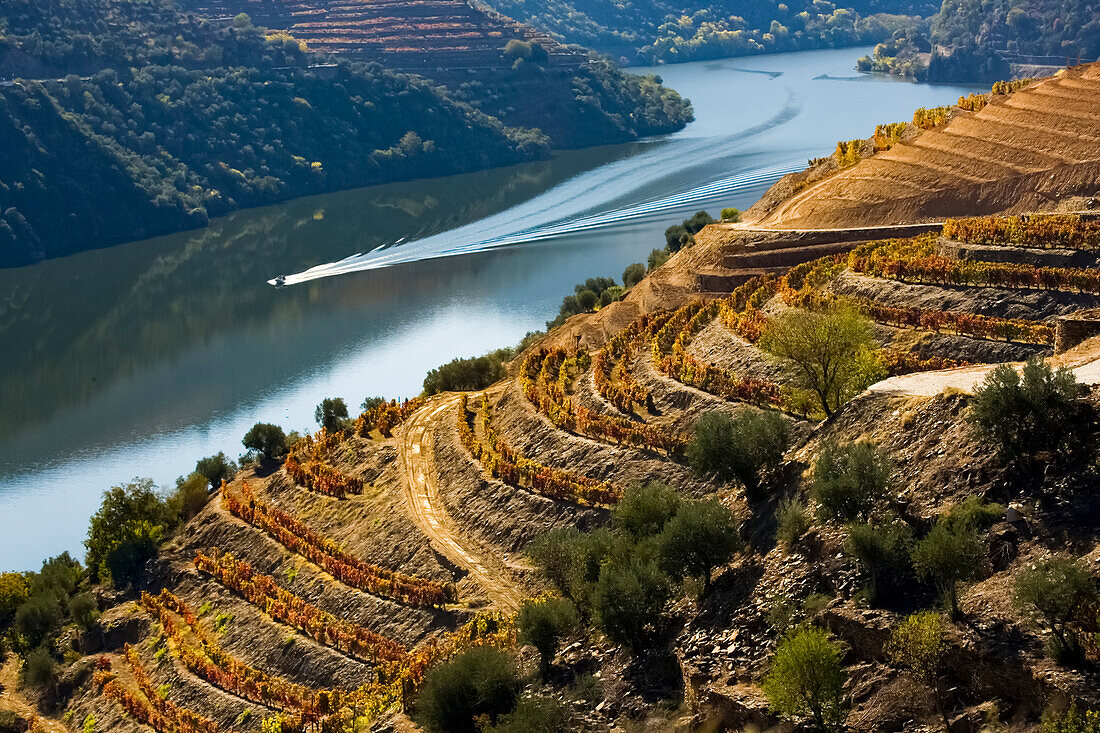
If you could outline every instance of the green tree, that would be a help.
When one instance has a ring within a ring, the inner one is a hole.
[[[237,472],[238,468],[235,462],[228,458],[224,452],[219,452],[218,454],[200,459],[196,462],[195,472],[204,476],[213,490],[221,486],[222,481],[230,481]]]
[[[26,601],[29,596],[30,588],[24,573],[10,572],[0,573],[0,633],[11,623],[18,607]]]
[[[672,578],[682,578],[685,574],[703,578],[702,596],[710,591],[712,572],[714,568],[729,561],[742,545],[734,513],[715,499],[685,502],[670,520],[658,539],[658,555],[661,566]]]
[[[970,525],[940,520],[925,537],[913,546],[912,557],[915,569],[921,578],[933,582],[943,595],[952,618],[958,616],[958,598],[957,587],[959,583],[975,577],[986,550],[985,545],[975,529]]]
[[[739,222],[741,219],[741,213],[739,209],[731,207],[721,209],[720,215],[723,222]]]
[[[496,724],[500,718],[514,710],[522,685],[514,660],[505,652],[492,647],[474,647],[437,666],[427,674],[416,704],[416,720],[431,733],[478,733],[482,723]]]
[[[945,724],[945,730],[950,730],[950,723],[942,697],[941,667],[948,648],[942,615],[934,612],[926,611],[912,614],[894,629],[885,650],[893,662],[903,668],[918,682],[926,686],[932,691],[936,707]]]
[[[635,539],[641,539],[659,534],[681,506],[681,498],[673,488],[659,482],[651,482],[646,484],[627,488],[620,500],[612,510],[612,517],[616,528]]]
[[[622,277],[624,286],[627,288],[635,287],[645,276],[646,272],[646,267],[641,263],[633,263],[624,270]]]
[[[209,483],[206,477],[196,472],[185,478],[178,479],[176,488],[166,501],[167,516],[170,524],[179,524],[187,521],[197,514],[203,509],[210,499]]]
[[[439,367],[428,372],[423,382],[423,391],[426,397],[446,391],[463,391],[484,389],[507,375],[504,363],[515,356],[511,348],[502,348],[479,357],[467,358],[457,358]]]
[[[24,684],[34,689],[43,689],[57,680],[57,666],[53,658],[47,649],[39,647],[27,653],[22,673]]]
[[[775,412],[743,409],[733,417],[717,411],[704,414],[695,425],[693,439],[687,450],[687,456],[693,468],[700,474],[714,474],[721,480],[738,479],[744,484],[749,495],[754,497],[760,486],[763,474],[778,467],[782,461],[789,439],[789,430],[786,420]]]
[[[1070,453],[1081,444],[1081,421],[1085,407],[1082,397],[1083,391],[1072,371],[1064,368],[1054,369],[1039,357],[1032,357],[1024,366],[1022,375],[1010,366],[1002,364],[988,374],[983,382],[974,392],[974,398],[967,417],[981,436],[996,446],[1004,460],[1023,459],[1030,462],[1040,453]]]
[[[344,428],[349,415],[347,406],[343,398],[325,398],[315,409],[315,422],[329,432],[339,431]]]
[[[1015,581],[1015,600],[1018,607],[1044,624],[1056,641],[1051,646],[1055,657],[1070,656],[1079,651],[1080,643],[1069,633],[1069,627],[1081,611],[1095,602],[1097,598],[1096,584],[1087,565],[1074,558],[1056,555],[1043,559],[1021,572]]]
[[[826,631],[815,627],[801,627],[782,639],[778,645],[772,661],[772,669],[763,682],[763,689],[772,709],[787,718],[810,716],[820,731],[839,730],[844,720],[845,708],[843,692],[845,677],[841,664],[841,652],[839,646],[830,639]]]
[[[251,427],[242,440],[244,447],[257,452],[266,459],[272,459],[280,457],[286,453],[286,435],[280,426],[268,423],[258,422]]]
[[[626,561],[606,564],[601,570],[593,594],[593,605],[600,628],[611,641],[622,644],[635,653],[645,648],[662,630],[665,614],[665,606],[671,595],[671,587],[666,576],[652,563],[635,558]]]
[[[524,640],[536,648],[540,654],[540,665],[542,676],[546,677],[562,639],[576,628],[578,619],[575,605],[567,599],[557,598],[549,598],[540,600],[527,600],[521,605],[517,620],[518,627]]]
[[[872,321],[853,309],[837,307],[822,313],[790,310],[771,319],[758,343],[760,347],[787,361],[801,386],[815,393],[826,416],[830,416],[852,397],[885,375],[885,370],[876,351]]]
[[[897,587],[905,577],[910,577],[911,564],[912,530],[905,522],[895,521],[877,524],[855,523],[847,525],[847,536],[844,546],[845,551],[859,562],[868,576],[871,596],[877,598],[885,586]]]
[[[559,589],[564,596],[574,602],[586,616],[590,613],[592,591],[599,577],[601,568],[612,553],[615,540],[607,529],[598,529],[591,532],[584,532],[574,527],[554,529],[538,537],[529,545],[528,554],[543,571],[552,584]]]
[[[100,508],[91,519],[87,538],[84,543],[87,551],[86,562],[93,577],[120,585],[135,579],[147,560],[155,554],[157,544],[163,535],[168,519],[167,507],[157,494],[151,479],[136,479],[129,483],[113,487],[105,493]]]
[[[820,506],[824,518],[848,520],[868,519],[876,503],[886,496],[893,467],[888,457],[869,441],[860,441],[842,446],[826,440],[814,464],[811,491]]]
[[[648,271],[652,272],[667,262],[670,256],[668,251],[660,249],[653,249],[649,255],[647,261]]]

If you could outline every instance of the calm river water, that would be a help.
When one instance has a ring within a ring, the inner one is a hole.
[[[971,87],[918,85],[854,73],[854,61],[868,49],[846,49],[685,64],[657,69],[667,83],[693,101],[697,120],[681,133],[640,143],[558,153],[552,160],[447,178],[342,192],[239,213],[214,221],[208,229],[93,251],[14,270],[0,270],[0,570],[27,569],[64,550],[81,554],[87,522],[105,488],[141,475],[166,485],[192,469],[197,458],[223,450],[233,456],[241,452],[240,437],[256,421],[276,422],[288,429],[311,430],[313,407],[325,396],[343,396],[354,407],[367,395],[413,396],[427,370],[445,361],[517,342],[527,331],[541,328],[576,282],[592,275],[615,276],[663,242],[662,229],[699,209],[747,208],[782,172],[833,150],[836,140],[868,136],[876,123],[908,119],[916,107],[951,103]],[[302,283],[276,290],[265,279],[309,270]],[[400,240],[404,243],[372,255],[326,265]]]

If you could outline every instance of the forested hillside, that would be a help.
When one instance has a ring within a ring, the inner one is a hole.
[[[1059,65],[1080,61],[1095,61],[1100,55],[1100,4],[1093,0],[1068,0],[1062,3],[1051,0],[1029,0],[1023,3],[1004,0],[945,0],[939,12],[931,21],[930,30],[918,35],[898,36],[876,48],[873,56],[863,60],[862,65],[921,80],[940,81],[972,80],[993,81],[1012,76],[1012,65]]]
[[[919,0],[877,0],[833,3],[826,0],[754,0],[734,3],[727,0],[683,6],[656,0],[629,0],[625,3],[602,0],[490,0],[502,12],[575,43],[585,44],[623,57],[632,62],[672,62],[783,51],[847,46],[887,39],[896,29],[915,26],[919,18],[899,16],[926,16],[936,12],[936,4]]]
[[[168,0],[129,1],[17,0],[0,4],[0,77],[19,77],[0,85],[0,267],[206,224],[210,216],[296,196],[408,178],[443,175],[526,160],[546,154],[552,141],[541,130],[513,128],[474,106],[486,101],[474,93],[458,96],[432,83],[377,66],[315,56],[298,39],[257,28],[243,15],[230,23],[217,23],[179,12]],[[576,144],[617,141],[652,132],[679,129],[690,116],[690,106],[658,85],[634,81],[615,69],[594,105],[582,88],[561,103],[579,109],[597,132]],[[520,124],[532,127],[541,120],[527,117]]]

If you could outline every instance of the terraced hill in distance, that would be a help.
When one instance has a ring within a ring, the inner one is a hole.
[[[237,0],[187,0],[188,7],[216,20],[225,21],[244,11],[258,25],[289,33],[306,42],[311,50],[366,61],[373,61],[397,70],[416,71],[427,69],[466,70],[507,69],[513,63],[501,54],[508,41],[514,39],[539,42],[548,52],[550,66],[576,66],[586,58],[583,52],[563,46],[547,36],[488,9],[477,8],[464,0]]]
[[[1069,69],[1006,94],[992,94],[979,111],[954,110],[945,124],[936,125],[821,179],[799,173],[779,200],[767,198],[748,212],[746,219],[763,228],[812,229],[923,222],[970,214],[1010,213],[1051,208],[1053,202],[1075,196],[1092,197],[1100,190],[1100,64],[1090,64]]]

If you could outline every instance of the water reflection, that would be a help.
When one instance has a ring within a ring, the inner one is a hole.
[[[768,187],[768,179],[738,192],[703,197],[605,229],[588,230],[476,255],[412,263],[276,289],[263,281],[403,239],[417,240],[472,224],[492,235],[509,235],[538,212],[550,222],[682,193],[782,162],[828,153],[837,140],[868,134],[875,123],[907,118],[915,107],[949,103],[970,88],[900,84],[886,79],[858,85],[814,76],[851,76],[851,66],[865,48],[661,67],[665,81],[693,100],[698,120],[682,132],[659,141],[564,153],[549,161],[449,178],[338,193],[230,215],[204,230],[104,249],[0,273],[0,570],[34,567],[44,555],[79,550],[87,520],[104,488],[139,474],[165,484],[193,467],[195,458],[222,450],[237,454],[241,435],[256,420],[277,422],[289,429],[307,428],[321,396],[343,396],[355,405],[367,394],[414,395],[426,370],[457,355],[473,355],[516,340],[549,318],[573,283],[593,275],[619,276],[626,264],[644,259],[669,222],[701,208],[747,207]]]

